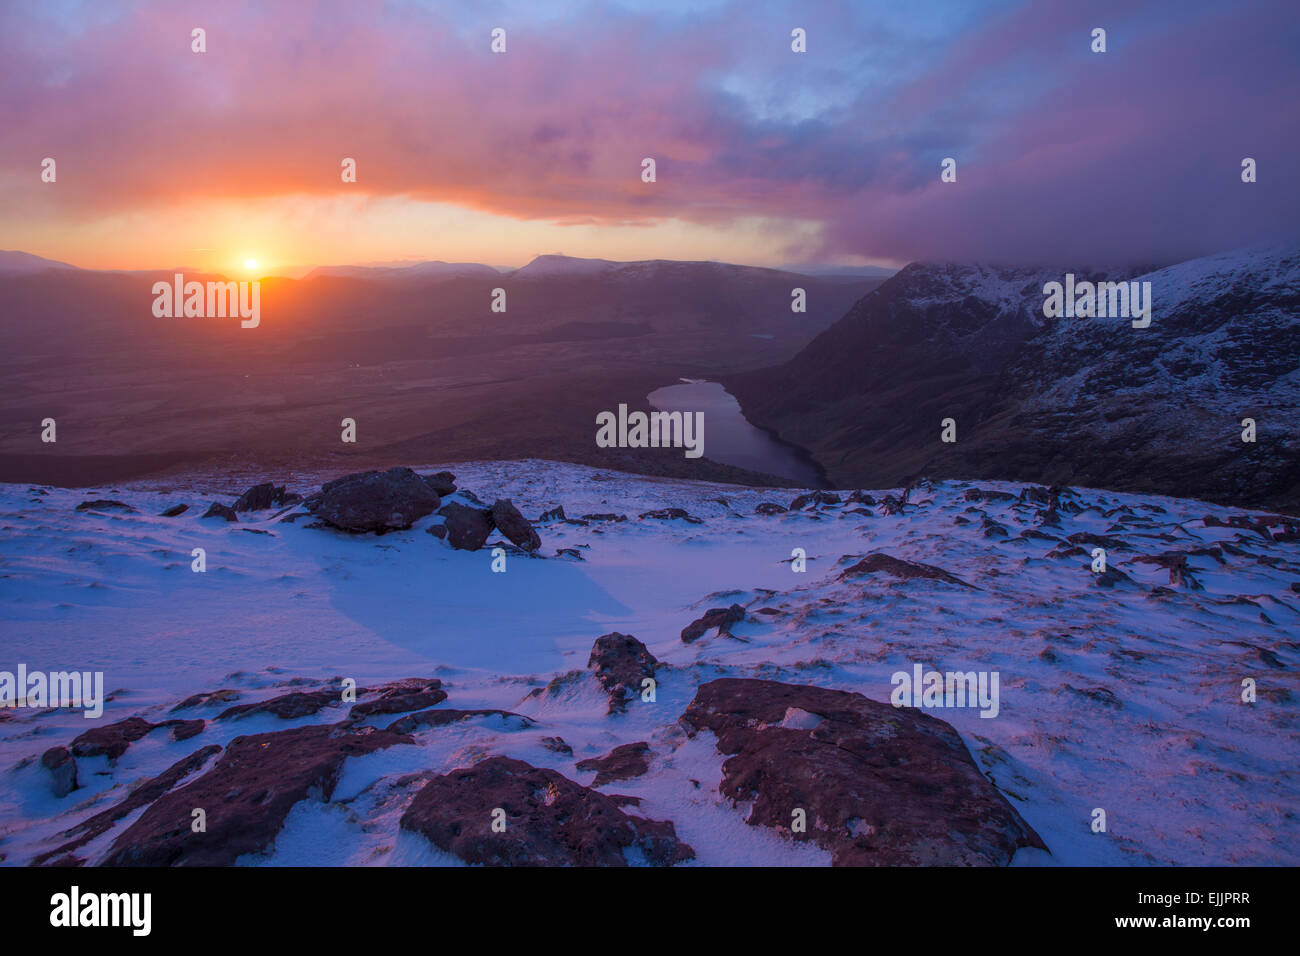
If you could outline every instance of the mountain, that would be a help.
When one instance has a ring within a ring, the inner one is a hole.
[[[78,268],[67,263],[48,259],[28,253],[17,251],[0,250],[0,276],[8,276],[41,272],[47,270],[72,270]]]
[[[499,278],[502,273],[490,266],[474,263],[449,263],[441,261],[426,261],[407,265],[389,266],[326,266],[316,268],[307,273],[304,278],[343,277],[381,280],[396,279]]]
[[[1077,278],[1150,282],[1154,313],[1149,328],[1133,329],[1129,319],[1043,317],[1043,283],[1064,280],[1064,272],[946,264],[912,264],[862,298],[848,313],[781,366],[733,375],[724,381],[752,421],[809,450],[838,486],[896,483],[918,475],[1038,481],[1177,495],[1245,505],[1300,509],[1300,367],[1300,244],[1206,257],[1139,274],[1076,273]],[[957,420],[957,443],[940,442],[940,421]],[[1242,421],[1249,416],[1258,422],[1255,444],[1241,442]]]

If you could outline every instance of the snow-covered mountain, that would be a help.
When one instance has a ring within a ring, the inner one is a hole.
[[[0,485],[0,610],[5,630],[3,669],[103,671],[111,699],[98,721],[73,710],[0,709],[0,858],[6,863],[238,862],[251,865],[424,864],[506,861],[817,865],[829,862],[1007,862],[1015,864],[1300,864],[1295,694],[1300,693],[1300,531],[1295,522],[1186,500],[1000,483],[928,482],[864,494],[776,496],[772,490],[651,478],[531,460],[455,465],[458,508],[509,497],[534,523],[543,543],[537,553],[453,550],[434,515],[379,537],[314,526],[301,507],[240,512],[236,521],[200,517],[211,500],[227,503],[257,476],[75,491]],[[925,670],[999,674],[1000,703],[992,719],[973,707],[892,709],[894,674]],[[507,835],[495,842],[488,825],[493,807],[511,807]],[[208,836],[189,833],[193,807],[206,807]],[[323,476],[295,475],[289,489],[308,495]],[[807,808],[808,832],[791,832],[791,809]],[[1091,832],[1096,807],[1108,814],[1107,833]],[[1094,572],[1094,548],[1107,550],[1107,572]],[[340,694],[345,678],[357,682],[357,704]],[[194,548],[206,551],[206,572],[193,572]],[[1257,701],[1241,701],[1245,678],[1256,683]],[[654,674],[655,692],[645,699],[642,674]]]
[[[502,274],[491,266],[475,263],[451,263],[440,261],[426,261],[417,263],[388,266],[330,266],[318,267],[308,272],[304,278],[310,279],[330,276],[381,280],[402,279],[417,279],[498,278]]]
[[[1044,317],[1044,283],[1064,281],[1065,270],[1020,270],[944,264],[913,264],[872,292],[785,365],[736,376],[727,383],[752,421],[811,451],[838,484],[877,484],[922,474],[1081,483],[1118,489],[1168,493],[1243,505],[1300,508],[1300,302],[1300,244],[1208,257],[1142,273],[1075,271],[1076,280],[1150,282],[1153,309],[1150,327],[1135,329],[1128,318]],[[951,417],[958,423],[956,444],[940,443],[940,421]],[[1257,442],[1242,442],[1243,418],[1256,419]]]

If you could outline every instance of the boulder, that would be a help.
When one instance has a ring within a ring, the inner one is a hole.
[[[168,866],[181,865],[228,866],[245,854],[267,852],[294,806],[309,797],[329,801],[347,757],[364,755],[392,745],[414,743],[410,737],[370,728],[354,733],[335,725],[314,725],[300,728],[234,738],[214,766],[192,783],[163,795],[114,841],[103,866]],[[193,809],[205,810],[207,830],[195,833],[191,828]]]
[[[186,504],[177,504],[169,507],[159,514],[164,517],[175,517],[187,511],[189,506]]]
[[[79,757],[107,756],[111,760],[115,760],[123,754],[133,742],[147,735],[156,725],[140,717],[132,717],[86,731],[74,739],[71,746],[72,753]]]
[[[938,567],[896,558],[882,552],[875,552],[840,573],[839,580],[846,580],[868,574],[883,573],[899,579],[932,579],[962,587],[975,588],[946,571]]]
[[[796,497],[789,506],[790,511],[800,511],[812,504],[816,509],[826,505],[835,505],[840,504],[841,500],[839,496],[833,493],[818,490]]]
[[[340,703],[343,695],[337,690],[320,690],[308,692],[294,692],[274,697],[264,701],[238,705],[226,709],[218,715],[217,720],[246,717],[250,715],[263,713],[272,714],[282,719],[295,719],[315,714],[324,707]]]
[[[557,772],[503,756],[493,756],[471,767],[457,769],[429,781],[414,798],[400,820],[401,828],[424,835],[435,846],[473,865],[558,866],[627,866],[630,854],[652,865],[665,866],[695,858],[693,849],[678,840],[673,824],[626,815],[616,798],[577,784]],[[505,832],[493,832],[492,823],[495,809],[505,811]]]
[[[93,512],[116,511],[127,513],[136,513],[136,509],[124,502],[106,499],[86,500],[76,506],[75,510],[79,512]]]
[[[734,802],[751,804],[746,822],[782,830],[795,840],[811,840],[831,852],[833,865],[1007,865],[1020,847],[1046,848],[1039,836],[977,768],[960,736],[945,722],[913,708],[897,708],[853,693],[763,680],[724,678],[701,685],[681,720],[689,733],[711,730],[725,759],[719,791]],[[806,832],[792,832],[791,823],[797,810],[803,810]]]
[[[66,747],[56,746],[45,751],[40,759],[41,766],[49,773],[51,790],[56,797],[61,798],[78,788],[76,762],[71,752]]]
[[[755,511],[756,514],[765,516],[786,513],[788,509],[782,505],[774,502],[761,502],[756,506]]]
[[[236,513],[231,507],[219,503],[213,502],[203,516],[204,519],[208,518],[219,517],[224,519],[228,522],[238,522],[238,517]]]
[[[287,491],[284,485],[278,486],[271,482],[266,482],[251,487],[240,496],[232,508],[237,512],[264,510],[274,507],[281,507],[297,503],[302,500],[301,496]]]
[[[576,763],[576,768],[581,771],[593,771],[597,774],[591,786],[598,788],[610,782],[635,778],[648,772],[650,752],[648,743],[643,741],[617,746],[603,757],[585,759]]]
[[[594,676],[609,698],[608,713],[618,713],[624,710],[628,702],[640,694],[642,682],[645,678],[653,678],[659,663],[642,642],[630,635],[615,632],[611,632],[596,639],[587,664],[588,668],[594,671]]]
[[[461,550],[479,550],[483,546],[494,527],[492,512],[453,502],[443,507],[438,513],[446,519],[444,525],[446,538],[453,548]]]
[[[531,524],[514,505],[510,499],[498,499],[492,506],[491,517],[496,527],[507,539],[520,548],[529,552],[536,551],[541,545],[541,539]]]
[[[403,734],[412,734],[422,729],[440,727],[448,724],[475,717],[490,716],[498,716],[508,722],[516,722],[519,728],[530,726],[534,723],[532,719],[516,713],[494,709],[463,709],[446,708],[425,710],[402,717],[388,725],[386,729],[391,732]]]
[[[441,497],[447,497],[456,492],[457,488],[454,475],[447,471],[441,471],[430,475],[422,475],[423,480]]]
[[[439,495],[426,481],[409,468],[397,467],[383,472],[373,471],[351,474],[324,484],[320,493],[309,498],[306,505],[313,515],[335,528],[356,533],[374,532],[379,533],[408,528],[417,520],[437,510],[441,502]]]
[[[703,520],[690,514],[681,508],[667,507],[646,512],[639,515],[640,519],[673,520],[679,519],[694,524],[703,524]]]
[[[685,643],[690,643],[700,638],[710,629],[717,628],[720,634],[729,634],[729,629],[732,624],[742,621],[745,616],[745,609],[736,603],[727,608],[715,608],[708,611],[701,617],[690,623],[681,633],[681,640]]]

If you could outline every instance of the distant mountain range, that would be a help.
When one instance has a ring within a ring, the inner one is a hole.
[[[6,276],[33,273],[51,269],[69,270],[78,268],[69,264],[45,258],[21,251],[0,250],[0,276]]]
[[[921,263],[910,265],[872,291],[788,362],[772,368],[735,374],[724,380],[752,421],[809,450],[837,486],[878,487],[899,484],[919,475],[1067,483],[1207,499],[1240,505],[1300,507],[1300,244],[1202,258],[1142,274],[1087,274],[1090,279],[1150,281],[1154,306],[1150,328],[1136,329],[1125,319],[1043,317],[1043,284],[1062,280],[1064,272]],[[940,442],[940,421],[952,417],[958,425],[955,444]],[[1257,442],[1243,443],[1241,421],[1256,419]]]

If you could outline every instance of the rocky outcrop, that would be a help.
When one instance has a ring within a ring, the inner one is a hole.
[[[683,643],[691,643],[705,635],[710,629],[717,628],[719,635],[730,635],[730,626],[745,619],[745,609],[736,603],[726,608],[715,608],[708,611],[702,616],[688,624],[682,631],[680,636]]]
[[[594,673],[596,679],[609,698],[608,713],[621,713],[626,707],[627,703],[641,694],[642,682],[647,678],[653,678],[659,663],[642,642],[630,635],[612,632],[596,639],[587,664]]]
[[[71,744],[71,751],[75,756],[82,757],[106,756],[113,761],[120,757],[132,743],[142,738],[155,729],[171,728],[173,739],[180,741],[186,740],[200,733],[206,725],[202,719],[185,720],[172,719],[154,723],[139,717],[132,717],[92,729],[78,736]]]
[[[764,680],[724,678],[702,685],[681,719],[689,733],[711,730],[725,759],[720,793],[738,803],[752,803],[746,822],[782,830],[796,840],[811,840],[831,852],[834,865],[1006,865],[1021,846],[1047,849],[1039,837],[976,766],[960,737],[947,723],[911,708],[896,708],[852,693]],[[806,832],[791,825],[802,816]]]
[[[125,513],[136,513],[136,509],[121,501],[105,499],[97,499],[80,502],[74,509],[79,512],[104,512],[113,511]]]
[[[677,838],[672,822],[653,821],[625,814],[615,798],[573,782],[557,772],[503,756],[496,756],[432,779],[419,792],[401,818],[401,828],[424,835],[433,845],[473,865],[511,866],[626,866],[630,857],[663,867],[694,858],[694,850]],[[496,809],[504,812],[505,831],[495,832],[492,825]]]
[[[380,533],[408,528],[417,520],[437,510],[442,501],[433,487],[410,468],[396,467],[383,472],[369,471],[347,475],[324,484],[320,492],[306,500],[306,505],[313,515],[336,529],[359,533],[372,532]]]
[[[454,474],[447,471],[442,471],[429,475],[422,475],[423,480],[442,498],[448,497],[457,491]]]
[[[162,517],[175,517],[180,515],[188,510],[188,504],[177,504],[167,508],[158,515]]]
[[[498,716],[508,722],[517,722],[518,727],[532,726],[532,719],[516,713],[494,709],[471,709],[465,710],[449,708],[427,710],[407,715],[389,724],[386,729],[394,733],[412,734],[420,730],[439,727],[475,717]]]
[[[277,486],[272,482],[266,482],[251,487],[238,498],[233,507],[236,512],[242,512],[262,510],[294,504],[302,500],[301,496],[287,491],[284,485]]]
[[[478,550],[483,546],[494,527],[492,515],[490,511],[452,502],[444,507],[437,513],[446,520],[443,526],[447,540],[453,548],[460,550]]]
[[[66,747],[56,746],[45,751],[40,759],[41,766],[48,772],[50,788],[55,797],[61,798],[78,788],[76,761],[71,752]]]
[[[610,782],[635,778],[645,774],[649,768],[650,748],[645,740],[618,746],[602,757],[584,759],[576,763],[576,768],[581,771],[593,771],[597,774],[591,786],[599,788]]]
[[[372,715],[402,713],[431,707],[447,699],[448,694],[442,689],[441,680],[435,679],[405,681],[384,687],[375,699],[357,703],[351,709],[350,714],[351,718],[363,718]]]
[[[966,588],[974,587],[940,568],[926,564],[899,559],[882,552],[878,552],[868,556],[840,573],[840,580],[848,580],[868,574],[882,573],[900,579],[931,579]]]
[[[314,795],[329,801],[347,757],[364,755],[392,745],[413,743],[410,737],[367,728],[365,732],[351,732],[337,726],[315,725],[272,733],[238,737],[230,743],[215,765],[195,781],[163,795],[114,841],[103,865],[113,866],[231,865],[242,855],[268,851],[293,806]],[[204,810],[207,829],[196,833],[191,826],[195,809]]]
[[[639,515],[640,519],[671,520],[682,520],[694,524],[703,524],[703,520],[690,514],[683,509],[672,507],[667,507],[646,512]]]
[[[315,714],[324,707],[342,703],[342,692],[335,690],[320,690],[305,692],[294,692],[273,697],[268,700],[233,706],[221,712],[216,719],[221,720],[244,717],[255,714],[271,714],[282,719],[295,719]]]
[[[528,552],[536,551],[541,545],[540,537],[529,522],[509,499],[498,499],[491,508],[491,518],[496,527],[507,539],[518,547]]]
[[[203,516],[204,519],[217,517],[222,518],[228,522],[238,522],[238,517],[235,511],[230,507],[213,501]]]

